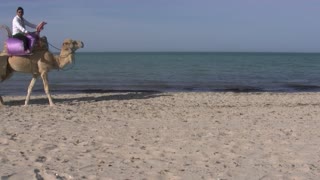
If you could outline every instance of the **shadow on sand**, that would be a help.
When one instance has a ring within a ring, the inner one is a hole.
[[[171,95],[160,93],[162,92],[130,92],[126,93],[105,93],[90,95],[92,93],[81,94],[81,96],[79,97],[68,97],[62,98],[58,96],[64,96],[62,95],[57,95],[58,97],[53,96],[53,102],[56,104],[64,103],[66,104],[82,102],[97,102],[102,101],[119,100],[119,101],[123,100],[144,99],[148,99],[155,98],[163,96],[169,96]],[[46,96],[31,96],[31,98],[29,102],[30,105],[49,105],[48,100]],[[24,105],[25,99],[22,99],[18,100],[4,101],[5,105],[10,106],[17,106]]]

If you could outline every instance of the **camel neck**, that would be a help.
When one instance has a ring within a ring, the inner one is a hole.
[[[62,68],[61,65],[61,58],[58,54],[56,57],[55,55],[56,65],[57,65],[57,69],[61,69]]]

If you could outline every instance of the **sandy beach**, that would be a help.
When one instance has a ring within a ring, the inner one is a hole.
[[[157,179],[187,180],[192,179],[234,179],[238,180],[301,179],[319,179],[320,172],[320,93],[148,93],[117,93],[53,95],[55,106],[50,108],[46,96],[32,96],[29,107],[23,106],[25,96],[3,96],[6,106],[0,107],[0,174],[1,180],[44,179]]]

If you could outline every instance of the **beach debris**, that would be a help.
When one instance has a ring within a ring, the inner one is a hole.
[[[34,169],[34,173],[36,174],[35,178],[36,176],[36,180],[44,180],[44,179],[40,174],[40,170],[38,169]]]
[[[46,161],[48,159],[44,156],[40,156],[34,161],[39,162],[41,162],[42,163]]]

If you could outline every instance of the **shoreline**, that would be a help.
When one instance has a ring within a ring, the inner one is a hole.
[[[278,89],[280,90],[261,90],[257,88],[250,89],[232,88],[221,89],[211,90],[186,90],[188,89],[183,90],[179,89],[173,90],[167,90],[145,89],[92,89],[70,90],[51,90],[50,88],[50,93],[55,96],[67,95],[92,94],[99,94],[122,93],[159,93],[157,94],[164,93],[201,93],[219,93],[252,94],[257,94],[262,93],[269,94],[267,93],[274,94],[290,94],[313,93],[320,93],[320,90],[316,90],[319,86],[296,86],[302,88],[298,90],[290,89],[284,90]],[[0,95],[10,97],[23,96],[27,94],[27,91],[24,89],[17,92],[12,92],[6,91]],[[40,88],[41,89],[34,89],[31,96],[44,96],[45,94],[44,90]]]
[[[320,169],[318,165],[320,161],[319,141],[320,135],[320,93],[315,92],[283,93],[260,92],[256,93],[210,92],[177,92],[171,93],[143,92],[113,93],[67,94],[57,94],[52,96],[57,106],[49,107],[46,95],[32,96],[28,107],[23,106],[25,96],[3,96],[6,106],[0,107],[1,118],[0,135],[0,176],[19,179],[21,177],[32,179],[38,174],[45,179],[54,179],[58,176],[68,179],[202,179],[315,179],[320,176]]]

